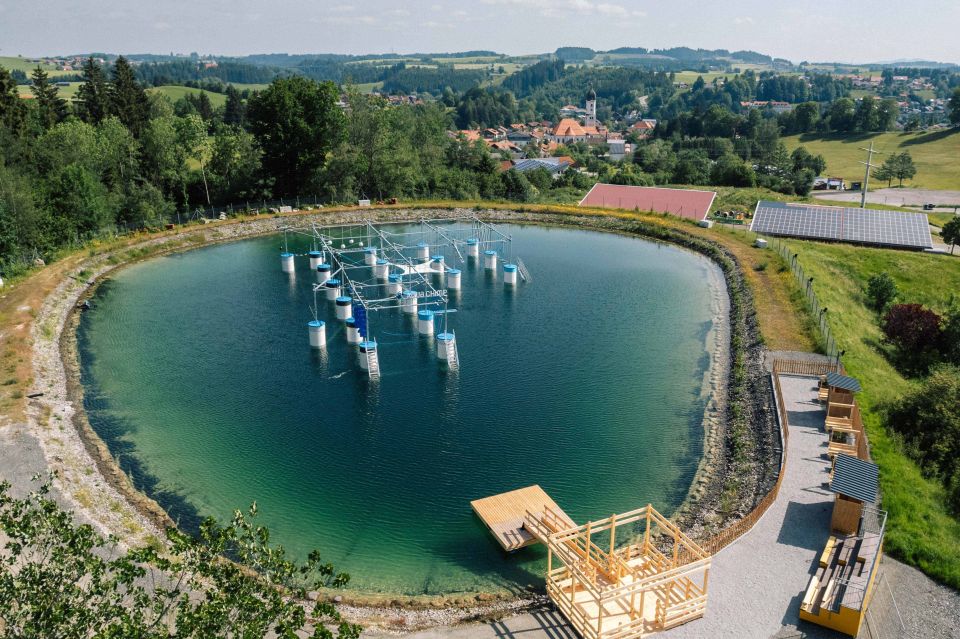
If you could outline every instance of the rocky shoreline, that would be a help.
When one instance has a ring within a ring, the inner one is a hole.
[[[352,223],[365,219],[404,221],[449,216],[463,209],[351,209],[277,217],[266,217],[191,228],[154,237],[132,246],[92,255],[45,300],[33,324],[35,389],[45,395],[31,401],[28,413],[31,431],[38,434],[49,468],[58,472],[57,485],[74,507],[106,534],[112,534],[130,544],[157,543],[162,529],[173,523],[160,505],[136,489],[86,420],[76,349],[77,303],[92,294],[98,283],[116,269],[133,262],[183,250],[277,232],[289,227],[307,227],[320,216],[324,224]],[[704,454],[688,496],[674,517],[697,538],[704,538],[750,511],[776,479],[775,424],[767,379],[762,364],[763,349],[750,294],[734,256],[715,242],[659,224],[629,218],[491,209],[468,211],[491,221],[544,224],[618,233],[677,244],[705,255],[718,266],[726,285],[726,296],[721,288],[712,303],[716,317],[728,316],[729,322],[716,322],[711,367],[704,381]],[[542,594],[484,594],[438,597],[376,596],[345,592],[336,597],[349,619],[403,631],[421,627],[495,618],[544,605]],[[747,428],[746,436],[756,443],[748,460],[733,461],[735,424]],[[728,483],[736,478],[736,503],[729,503]]]

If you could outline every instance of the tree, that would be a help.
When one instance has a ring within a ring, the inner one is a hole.
[[[941,237],[945,243],[949,243],[951,246],[951,254],[953,254],[954,246],[958,243],[960,243],[960,217],[954,216],[941,228]]]
[[[0,608],[3,612],[5,637],[140,637],[146,639],[208,637],[335,637],[326,625],[336,625],[338,639],[358,639],[360,627],[345,622],[331,604],[324,602],[312,605],[310,624],[303,604],[309,590],[343,587],[350,576],[337,572],[314,551],[303,564],[288,558],[282,548],[269,545],[269,530],[254,523],[257,513],[255,504],[245,513],[237,511],[225,526],[209,518],[201,524],[197,538],[171,528],[166,531],[167,540],[161,549],[149,547],[124,550],[116,538],[103,538],[90,525],[80,525],[50,497],[47,485],[21,499],[11,497],[9,483],[0,483],[0,529],[4,543],[0,551]]]
[[[51,234],[62,244],[89,239],[105,228],[112,225],[115,219],[114,206],[109,197],[106,189],[92,170],[78,163],[73,163],[57,170],[48,177],[44,185],[45,204],[51,215]]]
[[[47,130],[64,119],[67,114],[67,102],[59,97],[57,87],[50,83],[48,74],[38,65],[31,74],[32,82],[31,91],[35,98],[37,109],[37,116],[42,129]]]
[[[892,167],[893,175],[898,180],[901,187],[904,179],[911,179],[916,175],[917,171],[911,156],[909,152],[906,151],[902,153],[894,156],[894,162]]]
[[[148,97],[144,89],[137,81],[129,62],[121,55],[115,62],[110,89],[111,110],[138,140],[143,133],[149,120],[150,104]]]
[[[228,125],[239,126],[243,126],[245,119],[245,112],[246,108],[239,91],[231,84],[227,86],[226,95],[226,101],[223,118],[223,122]]]
[[[919,371],[925,369],[932,359],[936,349],[940,344],[942,335],[941,326],[942,318],[935,312],[919,304],[894,304],[887,312],[883,318],[881,326],[886,341],[893,345],[902,364],[908,368]]]
[[[266,90],[255,93],[248,103],[248,117],[251,129],[263,150],[263,168],[268,175],[276,180],[275,196],[291,196],[305,193],[305,188],[325,164],[329,152],[344,138],[345,117],[337,103],[340,96],[338,88],[331,82],[320,83],[302,77],[278,78]]]
[[[721,186],[746,187],[754,187],[756,183],[756,175],[751,167],[734,154],[725,154],[718,159],[711,168],[710,175],[711,184]]]
[[[955,126],[960,126],[960,87],[956,87],[948,103],[949,115],[950,122]]]
[[[112,111],[110,92],[106,77],[101,67],[91,56],[84,64],[82,70],[83,83],[78,90],[78,98],[77,107],[78,115],[85,121],[92,124],[98,124],[111,115]]]
[[[856,129],[863,132],[878,131],[878,125],[877,104],[875,98],[871,95],[865,95],[859,102],[856,107],[854,116]]]
[[[5,68],[0,67],[0,126],[4,126],[14,133],[20,132],[26,122],[27,110],[26,104],[19,96],[16,82]]]
[[[828,120],[830,129],[837,132],[851,132],[855,129],[857,121],[855,117],[856,104],[849,98],[840,98],[832,103],[828,111]]]
[[[892,277],[887,272],[877,274],[873,275],[869,278],[866,293],[869,306],[876,311],[881,313],[885,311],[890,304],[894,301],[898,294],[898,289]]]
[[[805,133],[814,131],[820,119],[820,108],[818,103],[814,102],[805,102],[796,106],[793,111],[795,131],[799,133]]]
[[[893,163],[892,157],[886,159],[882,165],[874,169],[871,176],[878,180],[887,182],[888,187],[890,186],[894,178]]]

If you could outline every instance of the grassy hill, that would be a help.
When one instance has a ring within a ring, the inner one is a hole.
[[[956,162],[960,155],[960,128],[927,133],[908,133],[892,132],[863,135],[827,135],[809,134],[790,136],[783,139],[790,151],[802,144],[813,154],[822,154],[827,162],[827,173],[832,176],[841,177],[848,181],[862,181],[864,173],[863,162],[866,158],[866,153],[860,149],[869,145],[872,140],[875,149],[887,153],[898,153],[909,151],[917,167],[917,177],[903,185],[916,188],[960,190],[960,174]],[[875,156],[874,163],[882,162],[885,155]]]
[[[159,93],[168,96],[171,100],[175,101],[183,97],[188,94],[199,94],[202,90],[189,87],[170,85],[163,86],[150,88],[146,90],[151,93]],[[226,101],[226,96],[222,94],[210,92],[206,92],[211,104],[215,107],[223,106]]]
[[[20,70],[24,72],[28,75],[39,65],[34,62],[30,62],[27,58],[13,57],[6,57],[0,56],[0,65],[8,70]],[[66,75],[72,75],[78,72],[59,71],[53,65],[39,64],[47,72],[50,77],[54,77]]]

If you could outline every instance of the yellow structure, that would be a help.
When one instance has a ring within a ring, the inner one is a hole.
[[[702,617],[706,609],[708,580],[711,556],[650,505],[643,508],[579,526],[573,524],[538,485],[475,501],[470,504],[505,549],[510,550],[538,541],[546,545],[548,552],[546,587],[548,595],[575,630],[585,639],[634,639]]]

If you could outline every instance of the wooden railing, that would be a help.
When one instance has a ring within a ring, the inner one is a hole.
[[[821,376],[831,372],[842,372],[842,365],[838,366],[835,362],[795,360],[776,359],[774,362],[774,373],[803,375],[808,376]]]

